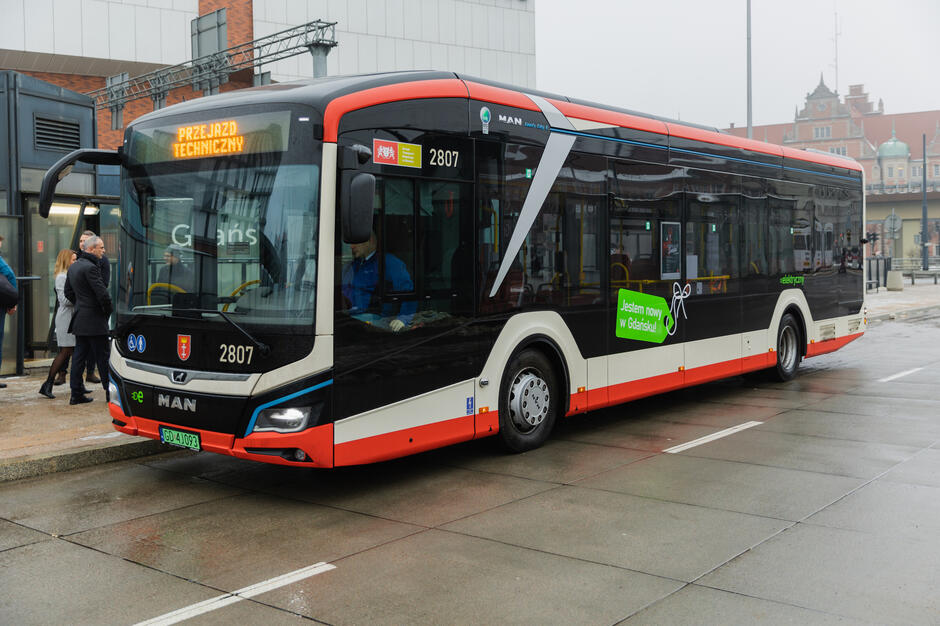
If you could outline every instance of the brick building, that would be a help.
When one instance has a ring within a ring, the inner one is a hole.
[[[873,103],[862,85],[850,85],[848,95],[841,97],[827,86],[821,76],[818,86],[806,95],[802,108],[797,107],[793,122],[753,127],[753,138],[791,147],[816,149],[851,157],[863,165],[866,181],[867,231],[878,233],[879,241],[869,246],[868,254],[884,254],[895,257],[920,258],[923,176],[925,167],[928,205],[928,255],[940,256],[940,110],[892,114],[886,113],[883,100]],[[884,222],[892,213],[900,216],[902,227],[897,231],[889,231]],[[726,132],[744,137],[747,128],[731,127]],[[926,135],[926,156],[923,150]]]
[[[535,86],[534,0],[81,0],[1,0],[0,5],[0,70],[14,70],[81,95],[105,88],[108,79],[125,73],[131,78],[189,62],[194,58],[263,38],[276,38],[282,31],[319,20],[335,23],[335,43],[318,69],[333,75],[416,69],[451,70],[531,88]],[[44,357],[49,346],[49,325],[55,300],[47,286],[58,250],[70,246],[75,230],[89,228],[103,235],[107,249],[117,251],[120,206],[100,204],[79,219],[82,194],[58,194],[49,220],[37,215],[39,174],[15,189],[16,201],[0,203],[0,229],[18,248],[15,272],[46,277],[30,285],[24,310],[30,315],[6,316],[8,343],[24,332],[25,359]],[[314,76],[315,58],[303,47],[297,54],[222,76],[215,84],[181,85],[155,99],[146,96],[131,100],[116,114],[104,106],[96,111],[91,139],[98,147],[113,149],[120,145],[126,124],[156,108],[215,93],[253,86],[257,82],[280,82]],[[98,167],[96,194],[117,194],[116,175],[104,176]],[[45,168],[75,147],[46,148]],[[0,182],[0,197],[13,192]],[[117,276],[116,258],[112,258],[112,276]],[[15,352],[8,348],[5,367]],[[7,259],[13,244],[7,244]]]
[[[83,94],[105,87],[106,78],[125,72],[132,77],[193,59],[193,20],[223,9],[226,36],[220,50],[273,34],[317,19],[336,23],[336,46],[326,58],[326,74],[333,75],[416,69],[439,69],[455,71],[535,88],[534,0],[158,0],[51,0],[41,3],[30,0],[6,0],[0,22],[0,69],[12,69]],[[254,74],[268,74],[274,82],[313,77],[313,59],[307,52],[231,76],[218,90],[222,92],[254,85]],[[114,148],[121,142],[121,129],[112,130],[111,112],[105,109],[98,111],[99,147]],[[123,125],[155,108],[149,97],[129,102],[123,112]],[[169,92],[166,106],[205,94],[187,85]]]

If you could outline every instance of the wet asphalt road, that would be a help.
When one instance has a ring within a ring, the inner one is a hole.
[[[374,466],[324,471],[282,469],[213,455],[182,452],[0,485],[0,623],[129,624],[197,605],[195,623],[436,623],[736,624],[940,623],[940,316],[925,315],[912,320],[875,324],[866,336],[834,354],[804,361],[796,380],[782,385],[738,378],[569,419],[545,448],[515,457],[498,454],[486,440]],[[663,450],[751,421],[762,423],[675,454]],[[277,578],[300,569],[294,580]]]

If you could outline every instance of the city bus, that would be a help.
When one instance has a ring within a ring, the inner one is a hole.
[[[793,228],[824,213],[838,239],[857,249],[864,222],[863,169],[852,160],[737,138],[700,126],[446,72],[420,71],[319,79],[254,88],[186,102],[148,114],[128,124],[120,150],[78,150],[46,173],[40,207],[46,209],[58,182],[75,161],[121,165],[121,225],[108,409],[116,430],[195,450],[299,467],[333,467],[381,461],[488,436],[511,452],[542,446],[558,422],[573,415],[705,382],[760,371],[783,382],[793,378],[802,359],[834,351],[862,335],[866,328],[862,265],[837,274],[795,261]]]

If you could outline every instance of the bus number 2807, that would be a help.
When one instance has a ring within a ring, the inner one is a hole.
[[[221,363],[240,364],[238,365],[250,364],[252,359],[254,347],[250,346],[230,344],[221,344],[220,347],[221,352],[219,361]]]
[[[434,166],[453,167],[457,167],[458,165],[459,152],[456,150],[448,150],[432,148],[430,150],[430,165]]]

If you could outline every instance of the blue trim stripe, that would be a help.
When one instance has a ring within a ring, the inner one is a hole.
[[[322,388],[332,384],[334,379],[330,379],[321,383],[266,403],[257,407],[254,411],[244,436],[251,434],[259,414],[263,410],[291,400],[305,394]]]
[[[772,168],[782,167],[780,165],[745,159],[679,148],[623,139],[619,138],[557,128],[551,128],[552,132],[574,135],[588,138],[621,143],[637,146],[671,151],[712,158],[718,158],[730,161]],[[815,171],[783,165],[783,169],[798,172],[819,175],[854,182],[861,182],[857,178]],[[777,157],[785,159],[788,157]]]

